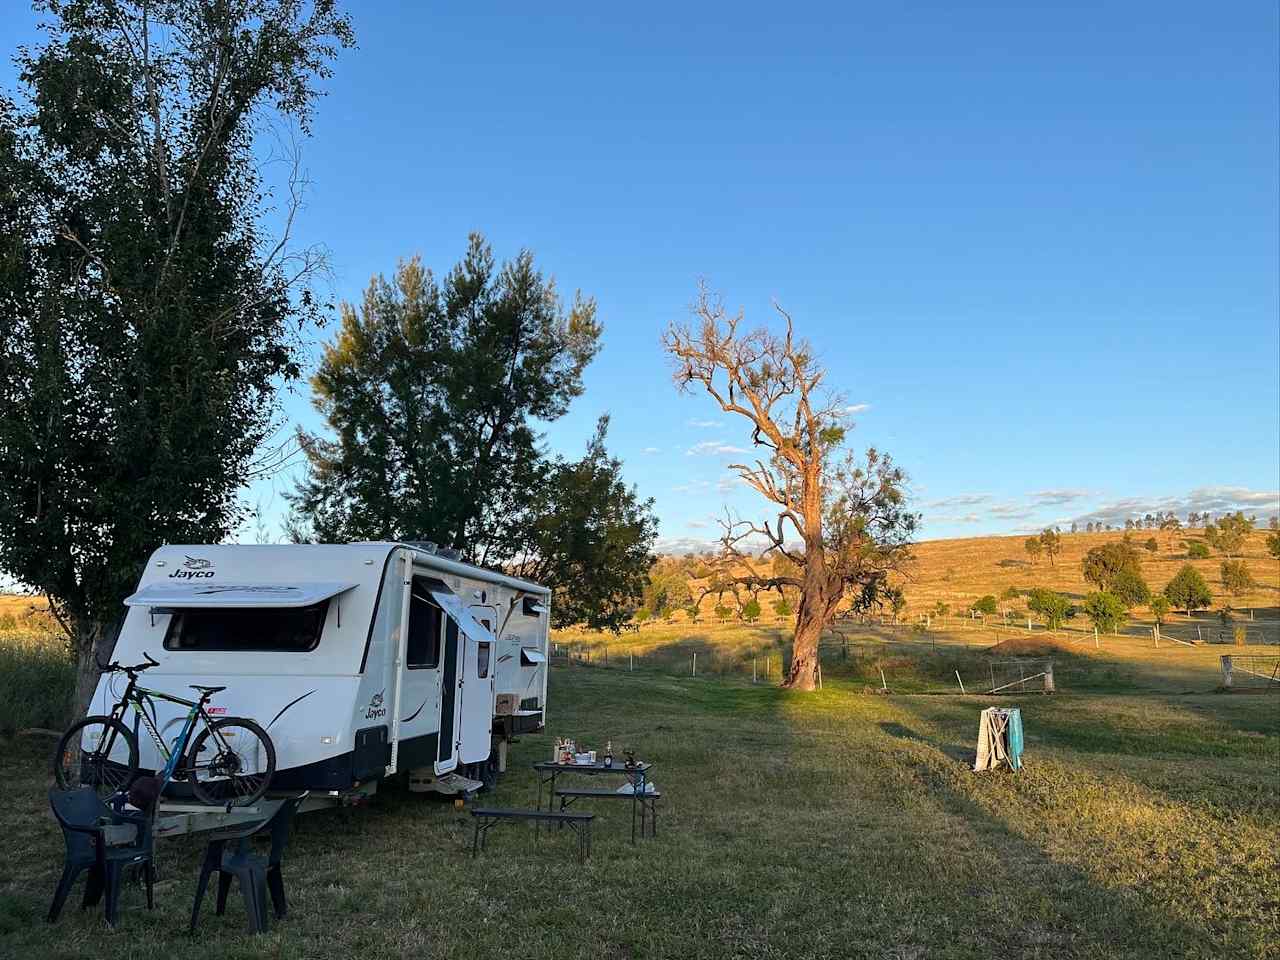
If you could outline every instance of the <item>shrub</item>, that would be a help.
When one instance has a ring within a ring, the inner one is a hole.
[[[1190,559],[1208,559],[1211,554],[1209,548],[1203,541],[1197,540],[1193,540],[1186,543],[1187,551],[1187,557]]]
[[[648,621],[653,616],[649,608],[641,607],[634,612],[632,616],[632,620],[637,623],[642,623]]]
[[[1222,583],[1227,592],[1234,596],[1241,596],[1257,585],[1252,575],[1243,560],[1226,560],[1221,565],[1220,571]]]
[[[1157,624],[1162,624],[1170,611],[1171,605],[1167,597],[1157,594],[1150,599],[1149,604],[1149,608]]]
[[[1150,537],[1144,544],[1146,550],[1154,554],[1154,553],[1158,552],[1159,546],[1157,541],[1154,537]]]
[[[733,612],[731,609],[722,604],[718,604],[713,611],[717,619],[722,620],[726,620],[730,618]]]
[[[791,616],[794,612],[792,606],[785,596],[773,603],[773,609],[776,615],[783,618]]]
[[[748,622],[758,620],[761,614],[761,607],[758,601],[754,597],[744,604],[741,609],[741,619]]]
[[[997,602],[994,595],[985,595],[978,600],[973,604],[971,609],[979,613],[986,615],[993,615],[997,613]]]
[[[1046,588],[1034,588],[1029,592],[1028,608],[1042,619],[1050,629],[1057,629],[1067,620],[1072,618],[1075,614],[1076,610],[1070,603],[1067,597]]]
[[[1164,589],[1164,595],[1174,606],[1185,609],[1189,616],[1194,610],[1208,607],[1212,601],[1212,594],[1202,575],[1189,564],[1184,564],[1175,576]]]
[[[1273,532],[1267,536],[1266,540],[1267,550],[1271,557],[1280,559],[1280,532]]]

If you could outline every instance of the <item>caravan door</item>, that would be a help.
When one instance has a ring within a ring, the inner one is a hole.
[[[496,643],[492,632],[497,613],[493,607],[476,605],[467,610],[473,621],[468,627],[480,626],[480,631],[469,629],[464,645],[463,682],[460,759],[464,763],[474,763],[488,760],[491,751],[496,669]]]
[[[454,770],[458,764],[457,749],[460,745],[460,717],[462,705],[462,680],[459,669],[462,656],[463,638],[454,615],[451,611],[446,618],[439,721],[438,755],[434,767],[437,775]]]

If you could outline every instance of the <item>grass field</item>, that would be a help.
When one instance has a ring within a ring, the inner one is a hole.
[[[530,805],[536,788],[528,764],[548,754],[553,734],[601,746],[607,737],[659,763],[654,777],[665,794],[658,840],[631,847],[623,804],[599,806],[594,857],[580,869],[568,836],[534,841],[523,827],[498,827],[480,861],[469,859],[469,818],[444,805],[388,787],[368,809],[312,814],[300,819],[285,867],[294,915],[263,939],[244,936],[242,907],[234,900],[225,919],[204,914],[198,951],[208,957],[876,957],[1280,957],[1280,809],[1276,780],[1280,754],[1280,696],[1214,694],[1215,662],[1200,649],[1180,660],[1154,661],[1143,648],[1122,642],[1083,658],[1064,693],[1019,698],[1027,726],[1027,765],[1022,773],[974,775],[968,770],[978,711],[991,698],[953,695],[872,695],[833,668],[820,694],[791,694],[773,687],[576,666],[554,668],[549,734],[522,739],[493,802]],[[201,849],[187,839],[162,842],[158,910],[148,915],[138,889],[127,892],[121,928],[108,933],[98,916],[71,911],[53,928],[42,923],[61,858],[61,839],[45,803],[47,740],[28,736],[0,741],[0,768],[6,803],[0,848],[0,956],[153,958],[194,949],[184,933]],[[937,657],[977,657],[954,642]]]
[[[607,738],[658,763],[654,778],[664,793],[659,838],[632,848],[625,805],[598,805],[594,857],[579,868],[569,836],[551,836],[535,847],[530,829],[507,824],[493,830],[487,856],[471,861],[469,816],[389,784],[368,808],[309,814],[300,820],[284,867],[294,914],[262,939],[244,935],[242,906],[233,898],[227,918],[214,917],[209,900],[196,945],[184,935],[202,848],[188,838],[161,842],[158,910],[147,913],[140,889],[127,891],[119,931],[71,908],[54,928],[42,922],[60,865],[61,837],[47,810],[49,737],[11,733],[57,711],[71,675],[55,635],[0,630],[0,782],[7,802],[0,817],[0,957],[150,957],[196,951],[204,957],[850,957],[887,958],[1280,957],[1280,694],[1220,694],[1218,656],[1241,648],[1153,643],[1143,624],[1095,643],[1085,633],[965,626],[952,621],[933,631],[859,624],[829,638],[823,654],[824,690],[801,695],[750,682],[750,662],[786,658],[786,624],[656,624],[616,639],[565,631],[556,638],[592,663],[556,661],[548,731],[513,746],[510,771],[490,799],[498,805],[531,806],[536,788],[529,764],[548,755],[554,735],[601,747]],[[1005,575],[1078,593],[1078,558],[1028,572],[1000,563],[1009,542],[957,542],[922,545],[915,590],[926,599],[1000,593]],[[1027,733],[1026,768],[1017,775],[970,772],[978,711],[992,702],[1022,706]],[[1059,693],[995,698],[979,693],[993,658],[1052,656]],[[1259,612],[1276,607],[1276,573],[1252,558]],[[959,696],[955,672],[967,679],[969,695]]]

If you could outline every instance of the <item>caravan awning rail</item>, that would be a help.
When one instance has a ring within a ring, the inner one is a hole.
[[[219,584],[203,582],[149,584],[125,599],[124,604],[131,607],[149,607],[153,609],[307,607],[321,602],[353,588],[358,584],[347,582],[321,582],[265,584]]]

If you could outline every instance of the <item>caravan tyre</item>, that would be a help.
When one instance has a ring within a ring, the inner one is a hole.
[[[227,718],[212,723],[193,740],[188,757],[188,767],[193,793],[201,802],[219,805],[246,806],[260,799],[268,788],[276,768],[276,757],[273,743],[264,729],[254,721],[242,718]]]
[[[60,789],[67,790],[90,786],[104,799],[128,789],[138,775],[139,753],[137,741],[132,732],[119,720],[106,716],[90,716],[73,725],[63,735],[58,744],[54,759],[55,780]]]

